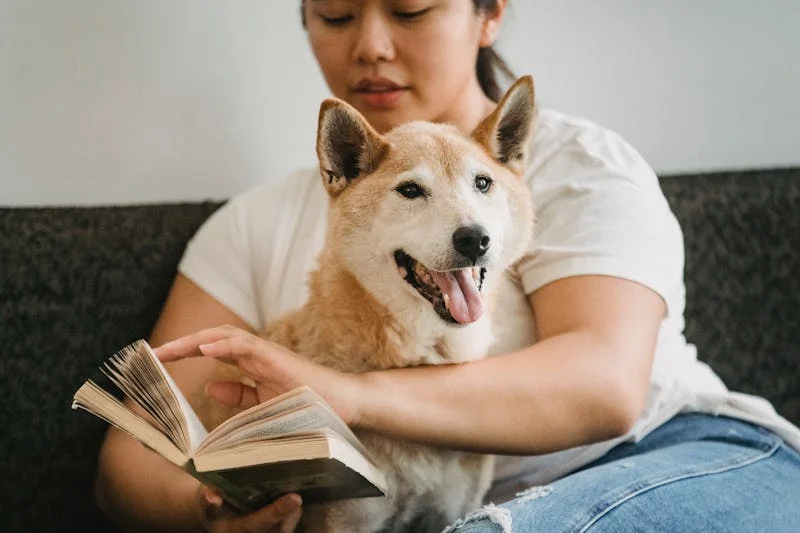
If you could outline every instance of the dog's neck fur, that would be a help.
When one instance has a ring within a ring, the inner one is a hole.
[[[309,299],[303,307],[272,325],[266,333],[271,340],[286,345],[318,362],[349,372],[429,364],[438,364],[460,362],[484,356],[492,339],[487,316],[468,326],[450,326],[422,306],[431,305],[420,299],[419,307],[399,315],[394,313],[369,292],[327,247],[319,258],[319,264],[325,266],[311,273],[309,283]],[[330,344],[330,339],[338,339],[335,345]],[[308,353],[320,350],[325,353]]]

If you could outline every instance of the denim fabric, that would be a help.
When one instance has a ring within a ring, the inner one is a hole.
[[[738,420],[702,414],[678,415],[637,443],[626,443],[616,447],[600,459],[547,486],[532,487],[502,505],[489,505],[452,525],[446,531],[455,533],[602,532],[626,533],[631,532],[752,532],[765,533],[800,532],[800,455],[767,430]]]

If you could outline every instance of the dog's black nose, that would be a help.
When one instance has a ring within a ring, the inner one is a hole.
[[[490,238],[486,229],[479,225],[473,225],[471,226],[464,226],[457,229],[454,233],[452,239],[455,250],[465,257],[471,260],[474,264],[478,258],[484,255],[490,247]]]

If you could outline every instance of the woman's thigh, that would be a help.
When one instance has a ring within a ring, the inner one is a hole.
[[[667,532],[800,532],[800,456],[774,435],[760,428],[735,420],[704,415],[682,415],[669,422],[638,443],[621,445],[600,460],[545,487],[536,487],[501,505],[488,506],[453,525],[448,531],[461,533],[530,532]]]

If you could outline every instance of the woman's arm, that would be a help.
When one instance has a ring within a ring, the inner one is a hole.
[[[646,397],[657,336],[666,307],[662,298],[645,286],[619,278],[587,275],[562,279],[544,286],[530,296],[537,332],[537,344],[516,352],[462,365],[384,371],[365,374],[355,425],[401,438],[449,447],[496,453],[539,454],[611,438],[626,433],[642,411]]]
[[[539,454],[614,437],[626,433],[641,412],[646,398],[657,336],[666,305],[654,291],[640,284],[615,277],[586,275],[554,281],[538,290],[529,298],[536,318],[538,343],[517,352],[465,364],[395,369],[352,375],[321,367],[281,347],[232,327],[207,329],[155,349],[162,361],[204,356],[235,364],[257,384],[254,389],[238,383],[219,383],[208,389],[211,395],[230,404],[247,407],[305,383],[318,391],[350,425],[400,438],[452,448],[506,454]]]

